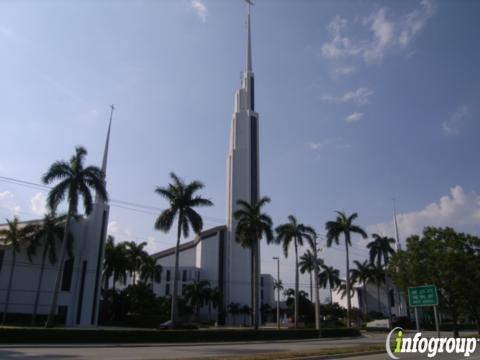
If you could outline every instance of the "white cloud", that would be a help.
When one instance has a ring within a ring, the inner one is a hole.
[[[358,121],[363,117],[363,113],[355,112],[351,113],[353,114],[348,115],[345,119],[346,122],[349,123],[353,123]]]
[[[444,133],[451,135],[458,135],[461,127],[465,119],[469,113],[469,108],[465,105],[461,105],[463,106],[458,107],[455,112],[451,115],[449,119],[443,122],[441,126]]]
[[[37,215],[42,216],[47,213],[46,198],[46,197],[43,193],[39,192],[38,191],[31,199],[31,211]]]
[[[443,196],[436,202],[431,203],[421,210],[397,214],[397,221],[401,240],[413,234],[421,234],[425,226],[452,227],[458,231],[462,231],[476,234],[480,234],[480,195],[475,192],[466,193],[461,186],[458,185],[450,189],[450,194]],[[373,225],[366,228],[369,233],[378,233],[393,236],[394,232],[393,220]]]
[[[361,33],[365,29],[357,29],[351,30],[348,20],[337,15],[327,26],[327,30],[330,35],[330,40],[324,43],[321,48],[321,53],[323,57],[330,59],[337,59],[349,57],[361,57],[368,63],[381,61],[390,48],[404,49],[411,43],[412,39],[424,29],[428,19],[435,14],[436,7],[433,1],[429,0],[422,0],[419,7],[404,15],[394,19],[388,16],[386,8],[381,8],[366,17],[362,21],[353,23],[366,28],[370,36],[363,38],[355,38],[346,33]]]
[[[8,211],[10,216],[11,215],[17,215],[21,211],[21,207],[16,203],[14,196],[11,192],[7,191],[3,191],[5,192],[0,192],[0,208],[1,208]]]
[[[337,96],[325,95],[320,98],[324,101],[336,102],[349,103],[353,103],[357,104],[362,105],[369,103],[369,99],[373,92],[367,88],[361,87],[355,90],[347,92],[341,96]]]
[[[351,144],[346,143],[342,138],[327,138],[317,142],[309,142],[306,144],[309,149],[313,151],[321,151],[327,148],[345,149],[350,148],[351,148]]]
[[[399,37],[399,42],[402,47],[406,47],[411,41],[413,37],[423,29],[428,19],[435,14],[436,8],[434,3],[430,0],[424,0],[420,2],[421,7],[414,10],[405,16],[401,25],[401,29]]]
[[[202,0],[191,0],[190,5],[191,8],[195,11],[197,15],[201,20],[202,22],[206,22],[207,11],[207,7],[206,6]]]

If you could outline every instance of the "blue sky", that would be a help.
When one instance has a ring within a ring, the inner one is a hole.
[[[391,234],[392,198],[396,198],[401,237],[420,231],[426,225],[451,226],[480,235],[480,173],[478,165],[479,143],[480,50],[479,35],[480,3],[471,1],[346,1],[258,0],[253,9],[253,63],[256,79],[256,103],[260,118],[261,192],[273,199],[268,210],[278,225],[291,213],[322,231],[324,222],[333,218],[336,209],[359,213],[359,223],[370,231]],[[225,189],[228,134],[234,101],[244,63],[245,31],[245,6],[242,1],[198,0],[156,1],[0,1],[0,120],[3,128],[0,146],[0,175],[37,182],[53,160],[69,158],[78,143],[89,149],[88,163],[100,164],[111,103],[115,105],[108,173],[108,189],[112,198],[162,208],[166,205],[153,191],[156,185],[165,185],[171,170],[188,180],[199,179],[207,185],[203,193],[214,201],[215,207],[202,211],[207,227],[225,223]],[[148,240],[151,252],[174,245],[174,235],[153,231],[154,211],[139,211],[112,206],[110,230],[119,240]],[[37,217],[42,211],[43,191],[0,181],[0,217],[18,216],[22,219]],[[270,258],[281,253],[277,246],[263,247],[262,271],[274,273],[275,264]],[[325,261],[344,270],[343,247],[324,250]],[[282,276],[289,285],[294,280],[291,256],[282,267]],[[353,258],[363,258],[366,254],[362,240],[354,241]]]

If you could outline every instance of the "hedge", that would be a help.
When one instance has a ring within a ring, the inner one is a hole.
[[[193,342],[205,342],[275,340],[310,339],[318,337],[318,331],[309,329],[289,330],[275,330],[271,329],[259,330],[241,329],[237,330],[227,329],[203,330],[136,330],[130,329],[126,330],[120,329],[68,329],[56,328],[52,329],[20,328],[0,328],[0,343],[4,344],[35,343],[170,343]],[[322,329],[322,337],[352,337],[361,335],[357,328],[340,328],[336,329]]]

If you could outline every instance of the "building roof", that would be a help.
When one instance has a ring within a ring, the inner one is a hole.
[[[179,251],[181,252],[190,249],[194,247],[202,240],[206,239],[219,232],[226,229],[227,226],[223,225],[212,228],[203,231],[199,234],[192,240],[186,243],[180,244]],[[172,255],[175,253],[175,246],[170,248],[166,249],[151,255],[152,258],[157,259]]]

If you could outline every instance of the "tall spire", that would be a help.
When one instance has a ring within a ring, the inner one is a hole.
[[[393,199],[393,216],[395,231],[396,248],[396,252],[397,251],[401,250],[401,246],[400,242],[398,226],[397,221],[396,214],[395,199]]]
[[[253,4],[251,0],[245,0],[247,4],[248,11],[247,22],[247,41],[246,62],[246,72],[252,72],[252,61],[251,40],[251,7]]]
[[[111,127],[113,115],[113,113],[115,109],[114,105],[111,105],[110,108],[111,109],[109,123],[107,133],[105,145],[103,158],[101,170],[102,170],[104,178],[104,183],[106,183],[106,174],[107,166],[108,154],[110,137]],[[96,196],[96,200],[98,203],[98,193]]]

